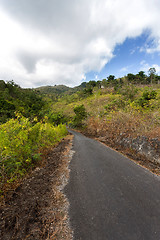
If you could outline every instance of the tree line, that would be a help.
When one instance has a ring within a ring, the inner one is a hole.
[[[136,74],[130,73],[129,73],[125,76],[121,78],[117,78],[113,75],[109,75],[105,80],[104,78],[101,82],[100,80],[96,81],[92,80],[85,84],[88,88],[91,87],[91,88],[96,87],[101,87],[114,86],[118,84],[130,83],[133,84],[160,84],[160,75],[159,77],[157,73],[156,75],[156,69],[154,68],[150,68],[148,71],[148,76],[146,75],[144,71],[141,71]]]

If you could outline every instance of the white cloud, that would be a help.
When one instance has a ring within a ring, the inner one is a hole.
[[[120,72],[127,72],[129,68],[128,66],[126,67],[124,67],[120,69]]]
[[[151,64],[153,65],[148,64],[144,59],[143,62],[142,60],[140,64],[141,66],[141,67],[139,71],[144,70],[142,71],[146,72],[147,75],[148,73],[149,68],[155,68],[156,70],[156,74],[160,75],[158,74],[160,74],[160,65],[156,64]]]
[[[157,0],[131,0],[87,0],[81,0],[77,1],[73,0],[64,0],[60,1],[56,0],[26,0],[9,0],[1,0],[0,5],[0,51],[1,55],[0,64],[0,79],[13,79],[19,84],[24,87],[32,87],[49,84],[55,84],[78,85],[81,81],[85,79],[85,74],[90,71],[100,71],[104,66],[113,56],[113,51],[116,45],[122,43],[128,37],[136,37],[143,33],[146,29],[150,29],[150,35],[155,41],[154,48],[147,49],[148,52],[160,51],[160,30],[159,26],[160,18],[160,2]]]

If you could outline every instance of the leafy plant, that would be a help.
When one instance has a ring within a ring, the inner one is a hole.
[[[83,104],[75,107],[74,108],[74,112],[76,115],[74,118],[73,123],[75,127],[82,127],[83,121],[87,116],[87,113],[85,108]]]
[[[17,116],[17,118],[10,120],[4,124],[0,125],[0,157],[0,179],[3,186],[7,181],[10,182],[26,174],[29,170],[33,168],[41,158],[41,154],[43,150],[52,146],[59,141],[63,137],[67,134],[66,126],[62,125],[55,127],[49,123],[45,122],[38,122],[33,125],[29,120],[29,119],[21,116]]]
[[[56,112],[54,113],[50,113],[48,116],[49,122],[52,123],[57,126],[57,125],[62,124],[64,124],[65,123],[67,119],[66,118],[62,112]]]
[[[157,92],[154,90],[145,90],[142,95],[142,97],[140,97],[137,101],[138,104],[142,107],[148,107],[149,106],[149,102],[151,99],[155,99],[157,95]]]

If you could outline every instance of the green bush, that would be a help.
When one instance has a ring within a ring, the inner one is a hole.
[[[53,113],[49,114],[48,118],[50,123],[52,123],[57,126],[57,125],[62,124],[64,124],[67,120],[63,113],[59,112],[55,113]]]
[[[83,104],[82,105],[76,106],[74,108],[74,113],[76,114],[73,121],[73,125],[76,127],[82,127],[83,123],[83,120],[85,120],[87,116],[87,113],[85,108]]]
[[[2,183],[6,181],[13,181],[18,177],[22,176],[38,162],[41,158],[41,153],[43,149],[51,147],[67,134],[67,130],[64,125],[60,125],[56,127],[48,123],[42,123],[38,122],[33,125],[27,118],[23,117],[19,117],[16,119],[12,119],[4,124],[0,125],[0,151],[1,155],[0,162],[0,179]]]
[[[155,99],[157,95],[157,92],[154,90],[145,90],[142,95],[137,101],[137,104],[142,107],[149,107],[150,100]]]

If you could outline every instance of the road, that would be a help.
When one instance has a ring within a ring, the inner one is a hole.
[[[73,150],[75,151],[70,166],[70,177],[68,185],[65,188],[65,192],[70,204],[69,213],[71,226],[74,232],[74,239],[77,240],[160,240],[160,177],[153,174],[122,155],[100,143],[95,140],[87,138],[81,134],[71,131],[74,135]]]

